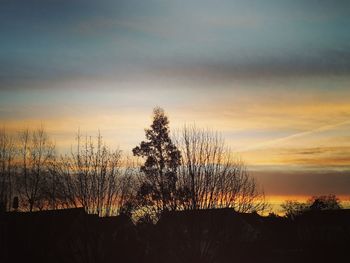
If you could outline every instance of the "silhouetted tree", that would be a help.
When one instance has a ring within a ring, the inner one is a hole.
[[[308,204],[303,203],[293,200],[287,200],[281,205],[282,211],[285,215],[287,217],[291,219],[293,219],[297,216],[301,215],[302,214],[310,208],[306,205]]]
[[[236,211],[243,212],[263,211],[267,206],[263,191],[258,187],[254,177],[250,176],[242,161],[235,159],[224,141],[218,133],[205,130],[199,129],[194,126],[185,126],[176,139],[182,154],[181,163],[178,182],[179,200],[183,209],[200,209],[223,208],[234,208]]]
[[[43,127],[41,127],[33,131],[25,130],[19,133],[19,152],[21,161],[20,164],[20,169],[17,182],[17,189],[28,210],[32,211],[36,209],[42,210],[46,204],[45,187],[47,178],[49,175],[49,171],[55,156],[55,147],[49,138]]]
[[[332,194],[328,195],[315,196],[311,197],[308,201],[310,211],[311,210],[334,210],[341,209],[341,206],[339,198]]]
[[[339,198],[334,195],[331,194],[329,195],[314,196],[308,199],[306,203],[302,203],[297,201],[291,200],[286,201],[281,205],[282,209],[282,212],[284,212],[285,216],[292,219],[302,214],[307,211],[331,210],[341,209],[341,205],[339,199]]]
[[[51,189],[48,183],[47,188],[47,194],[50,201],[50,206],[52,209],[61,208],[76,208],[80,206],[77,197],[77,191],[75,181],[75,177],[72,173],[70,156],[67,155],[63,156],[59,156],[55,161],[50,172],[52,181],[50,185],[52,186]]]
[[[56,196],[60,201],[61,206],[65,207],[74,206],[72,207],[84,206],[88,213],[97,214],[100,216],[109,216],[119,214],[122,210],[132,194],[133,174],[133,168],[128,166],[128,162],[122,162],[124,161],[120,150],[113,151],[108,148],[103,141],[100,133],[95,141],[86,135],[84,139],[78,132],[76,150],[58,160],[54,169],[58,183],[59,189]]]
[[[9,211],[11,208],[11,204],[14,192],[14,180],[16,167],[15,163],[16,151],[14,139],[13,137],[6,133],[5,129],[0,131],[0,210]]]
[[[135,147],[133,151],[134,156],[139,156],[145,158],[145,161],[140,170],[142,174],[140,186],[138,192],[138,200],[143,207],[147,207],[153,209],[156,214],[166,210],[175,210],[177,207],[177,193],[176,189],[177,179],[177,171],[180,164],[180,160],[181,154],[170,138],[169,121],[162,108],[155,108],[153,112],[153,122],[150,129],[145,129],[146,141],[142,141],[139,146]]]
[[[46,179],[43,183],[43,189],[47,202],[47,208],[54,209],[78,207],[78,205],[75,193],[71,187],[73,183],[73,176],[69,172],[71,171],[68,168],[71,163],[67,163],[67,159],[60,156],[53,161],[52,165],[49,170],[49,174]]]

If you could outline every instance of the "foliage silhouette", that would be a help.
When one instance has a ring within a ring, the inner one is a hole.
[[[177,209],[177,193],[176,189],[177,179],[177,174],[180,163],[181,153],[173,143],[170,137],[169,123],[168,118],[165,114],[163,109],[158,107],[153,110],[153,122],[150,128],[145,130],[146,140],[142,142],[132,150],[134,155],[145,158],[145,163],[141,165],[140,170],[143,174],[141,178],[140,186],[137,195],[139,201],[158,215],[164,211],[171,211]]]

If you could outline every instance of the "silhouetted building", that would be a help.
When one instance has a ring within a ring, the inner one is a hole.
[[[96,215],[90,215],[85,212],[84,208],[75,208],[71,209],[54,210],[35,212],[16,212],[6,213],[3,217],[2,223],[6,225],[5,238],[6,247],[3,254],[4,262],[95,262],[115,262],[116,257],[124,260],[124,262],[133,262],[127,261],[122,257],[130,256],[126,254],[127,250],[133,246],[131,240],[136,239],[135,229],[130,219],[124,217],[100,218]]]
[[[162,215],[156,225],[149,223],[141,223],[135,226],[129,217],[125,215],[101,218],[95,215],[88,215],[83,208],[56,210],[27,213],[21,212],[9,212],[0,214],[0,262],[38,262],[72,262],[76,263],[85,262],[111,263],[116,262],[150,262],[154,263],[201,262],[229,263],[234,261],[242,263],[253,262],[265,263],[270,262],[338,262],[347,255],[347,248],[350,241],[350,210],[327,210],[306,212],[292,220],[276,216],[261,216],[255,213],[239,213],[231,209],[215,209],[167,212]]]

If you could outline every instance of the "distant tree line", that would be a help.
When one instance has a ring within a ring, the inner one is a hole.
[[[282,207],[282,211],[285,215],[287,217],[291,219],[292,219],[305,213],[305,212],[312,211],[331,210],[335,210],[342,209],[342,207],[340,201],[338,197],[332,194],[327,195],[313,196],[312,197],[308,199],[305,203],[294,200],[288,200],[284,202],[281,206]]]
[[[55,145],[42,127],[34,130],[23,130],[12,136],[4,130],[0,131],[0,210],[5,211],[17,210],[30,211],[75,207],[84,207],[87,212],[101,216],[109,216],[123,213],[152,220],[167,211],[219,208],[233,208],[237,211],[244,212],[263,211],[267,206],[262,189],[258,185],[254,178],[250,176],[243,162],[235,158],[219,133],[198,128],[194,125],[186,126],[175,134],[170,133],[169,120],[162,108],[154,108],[153,121],[150,128],[145,130],[146,139],[133,149],[133,154],[140,164],[133,158],[128,158],[119,150],[113,150],[106,145],[100,134],[95,138],[77,133],[75,144],[67,154],[58,155],[55,149]]]

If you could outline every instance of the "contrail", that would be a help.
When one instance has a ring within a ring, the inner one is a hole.
[[[340,122],[340,123],[323,126],[315,129],[290,135],[289,136],[276,139],[265,142],[260,143],[253,146],[247,147],[240,150],[238,151],[241,152],[263,148],[269,146],[275,145],[279,143],[288,141],[292,139],[298,138],[312,134],[325,131],[331,130],[340,126],[350,124],[350,120],[346,120],[348,121]]]

